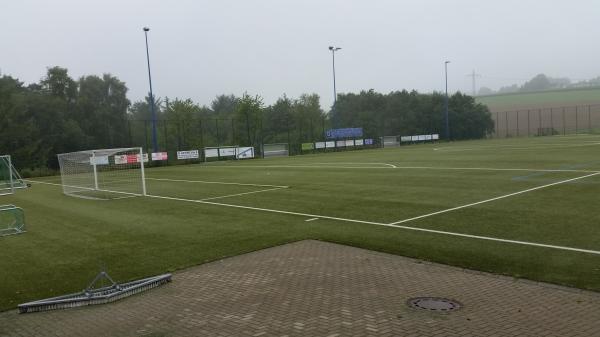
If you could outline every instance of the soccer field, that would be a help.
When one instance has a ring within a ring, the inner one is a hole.
[[[596,290],[600,290],[600,135],[546,137],[455,142],[258,160],[234,161],[153,168],[146,170],[148,196],[102,201],[63,196],[59,176],[31,180],[32,188],[2,199],[17,205],[26,211],[27,233],[0,239],[0,310],[10,309],[22,302],[81,290],[104,266],[114,279],[124,281],[162,273],[279,244],[308,238],[335,242],[473,269]]]

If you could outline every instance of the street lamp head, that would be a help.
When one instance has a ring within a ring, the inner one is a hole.
[[[147,32],[151,29],[150,28],[146,27],[143,27],[143,31]]]
[[[329,46],[328,49],[330,50],[334,50],[334,47],[333,46]]]
[[[445,61],[445,64],[447,64],[451,62],[452,61]]]

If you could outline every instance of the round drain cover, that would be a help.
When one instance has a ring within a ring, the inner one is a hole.
[[[416,298],[412,298],[407,301],[408,306],[417,309],[432,311],[443,312],[448,312],[455,311],[459,310],[462,306],[458,301],[453,300],[444,298],[432,297],[418,297]]]

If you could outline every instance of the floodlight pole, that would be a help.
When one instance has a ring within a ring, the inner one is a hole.
[[[148,41],[147,34],[150,29],[148,27],[144,27],[143,30],[145,34],[146,50],[147,55],[148,75],[149,79],[150,97],[150,107],[152,118],[152,128],[153,150],[154,152],[158,152],[157,133],[157,119],[154,104],[154,98],[152,90],[152,83],[151,78],[150,65],[148,45]]]
[[[335,52],[341,49],[341,47],[328,46],[330,47],[328,48],[332,53],[332,60],[333,80],[334,98],[333,109],[331,109],[335,112],[336,103],[337,99],[336,83],[335,66]],[[335,128],[337,126],[334,119],[333,127]]]
[[[448,63],[450,63],[450,61],[445,61],[444,65],[445,67],[445,115],[446,137],[447,141],[450,141],[449,117],[448,110]]]

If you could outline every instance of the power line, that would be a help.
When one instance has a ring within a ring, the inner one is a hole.
[[[481,77],[481,74],[477,74],[474,69],[471,74],[468,74],[465,76],[473,78],[472,79],[472,96],[476,96],[476,78]]]

